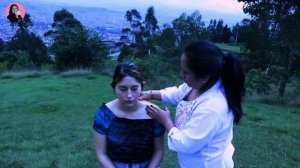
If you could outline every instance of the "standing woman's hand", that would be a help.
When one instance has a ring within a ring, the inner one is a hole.
[[[149,100],[153,99],[152,91],[151,90],[149,91],[145,91],[141,92],[140,97],[139,95],[139,100]]]
[[[170,129],[174,127],[174,125],[171,119],[170,112],[166,106],[165,110],[162,110],[158,107],[152,105],[148,105],[146,108],[147,113],[151,118],[155,119],[161,123],[169,132],[170,130]]]

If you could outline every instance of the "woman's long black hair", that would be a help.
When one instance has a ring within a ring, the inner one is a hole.
[[[187,65],[191,70],[198,78],[202,78],[206,76],[210,76],[210,79],[204,87],[205,89],[204,91],[210,88],[217,80],[221,78],[227,102],[229,109],[233,111],[234,117],[234,122],[238,123],[241,118],[243,114],[242,105],[241,107],[242,98],[244,95],[245,90],[244,86],[245,76],[240,63],[239,59],[236,55],[232,53],[228,53],[224,54],[217,46],[212,43],[208,41],[203,40],[192,43],[185,48],[184,53],[187,59]]]

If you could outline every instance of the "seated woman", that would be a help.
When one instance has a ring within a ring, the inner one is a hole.
[[[165,129],[159,122],[149,117],[145,110],[146,106],[151,104],[150,102],[142,101],[137,101],[143,89],[143,83],[142,76],[137,66],[132,63],[122,63],[116,67],[111,85],[117,97],[118,98],[107,103],[103,103],[96,112],[93,128],[94,128],[94,132],[97,158],[102,166],[106,168],[114,167],[119,168],[147,168],[153,168],[158,167],[163,157],[164,147],[164,141],[163,137]]]

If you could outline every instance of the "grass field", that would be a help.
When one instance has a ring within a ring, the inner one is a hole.
[[[220,43],[216,43],[216,44],[219,48],[223,50],[232,52],[236,53],[240,53],[241,51],[241,47],[240,45],[230,44]]]
[[[18,168],[27,167],[31,168],[80,167],[90,167],[94,168],[99,166],[95,156],[92,132],[92,126],[94,114],[96,109],[102,102],[106,102],[115,97],[110,87],[111,78],[94,74],[90,74],[85,76],[73,77],[64,77],[57,75],[47,75],[36,78],[8,79],[0,79],[0,168]],[[240,124],[234,127],[234,145],[236,149],[234,156],[235,167],[259,168],[280,167],[295,168],[300,167],[300,112],[298,108],[283,106],[269,105],[251,102],[244,102],[245,115]],[[165,156],[161,168],[178,168],[176,153],[168,151],[166,146]]]

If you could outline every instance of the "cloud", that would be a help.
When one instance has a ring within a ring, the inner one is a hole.
[[[44,1],[60,3],[65,3],[77,5],[79,4],[83,6],[107,7],[121,8],[132,7],[130,8],[137,7],[147,7],[151,5],[152,5],[159,8],[174,9],[181,10],[207,10],[216,11],[222,13],[243,13],[242,9],[243,3],[240,3],[236,0],[86,0],[83,2],[78,2],[81,0],[44,0]]]
[[[156,4],[159,4],[163,5],[167,7],[180,9],[195,10],[213,10],[217,11],[221,13],[242,13],[243,11],[242,12],[243,3],[239,3],[237,0],[150,0],[152,1]]]

